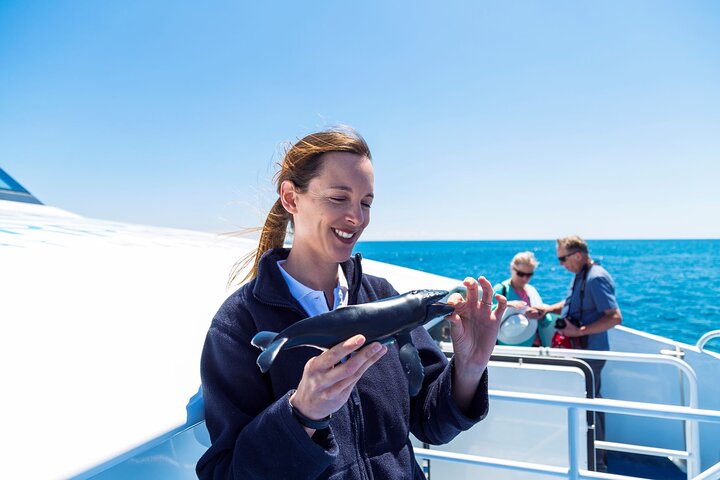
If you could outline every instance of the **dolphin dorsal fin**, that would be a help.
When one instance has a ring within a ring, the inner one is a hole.
[[[254,346],[259,348],[264,351],[270,346],[277,336],[277,333],[268,331],[260,331],[252,338],[251,343]]]

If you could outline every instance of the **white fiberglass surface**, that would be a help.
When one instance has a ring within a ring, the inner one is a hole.
[[[65,232],[78,226],[54,220],[57,228],[32,229],[10,236],[14,245],[0,246],[1,339],[0,362],[6,393],[2,399],[3,412],[13,412],[3,420],[3,434],[17,446],[42,444],[42,461],[38,463],[37,448],[14,448],[2,466],[7,478],[23,478],[32,464],[33,478],[63,478],[79,473],[186,422],[185,404],[200,384],[198,360],[210,320],[228,293],[225,286],[232,264],[247,250],[250,243],[203,234],[186,235],[166,229],[155,235],[149,226],[134,236],[135,226],[101,235],[91,233],[91,229],[105,228],[85,219],[86,231]]]
[[[481,422],[446,445],[430,448],[445,451],[557,466],[568,466],[567,411],[563,408],[525,404],[500,400],[492,400],[489,415]],[[565,395],[586,398],[585,376],[580,369],[573,367],[549,365],[538,365],[498,362],[491,362],[489,369],[489,388],[506,391]],[[431,476],[439,478],[467,479],[474,478],[515,479],[520,475],[527,479],[544,478],[542,475],[516,472],[433,460],[431,464]],[[585,436],[587,424],[581,421],[580,434],[582,445],[580,451],[582,468],[587,468],[587,452]]]

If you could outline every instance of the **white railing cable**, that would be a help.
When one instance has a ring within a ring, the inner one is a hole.
[[[618,452],[635,453],[660,457],[669,457],[688,458],[689,455],[687,451],[643,446],[623,443],[595,440],[594,444],[596,448]]]
[[[716,480],[720,479],[720,462],[719,462],[708,469],[693,479],[694,480]]]
[[[419,458],[433,460],[440,460],[480,466],[490,466],[502,469],[523,472],[532,472],[541,473],[559,478],[567,478],[568,469],[564,467],[559,467],[533,463],[509,460],[491,457],[486,457],[475,455],[457,453],[421,448],[414,448],[415,456]]]

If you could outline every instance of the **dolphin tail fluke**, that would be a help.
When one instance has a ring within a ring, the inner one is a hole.
[[[270,368],[274,360],[284,345],[288,340],[288,338],[279,338],[281,339],[274,340],[258,357],[256,362],[260,369],[262,373],[266,373]]]
[[[251,343],[254,346],[259,348],[264,351],[264,350],[268,349],[277,336],[277,333],[268,331],[260,331],[252,338]]]

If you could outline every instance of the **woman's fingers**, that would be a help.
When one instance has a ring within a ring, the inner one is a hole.
[[[319,366],[320,368],[331,369],[343,359],[363,346],[366,340],[363,335],[356,335],[341,343],[336,345],[322,354],[319,358],[322,359]]]
[[[341,364],[337,365],[327,373],[326,378],[328,384],[331,385],[337,383],[354,376],[358,378],[378,359],[387,351],[387,347],[375,342],[356,352]]]
[[[357,335],[328,350],[319,356],[311,358],[307,363],[296,392],[293,396],[293,405],[309,418],[322,418],[336,411],[346,402],[352,387],[362,376],[367,369],[386,353],[387,348],[376,342],[357,350],[366,340],[362,335]]]
[[[493,291],[492,286],[488,280],[483,276],[478,277],[478,283],[482,291],[481,302],[483,306],[492,306]]]
[[[456,292],[452,293],[448,299],[447,303],[454,306],[458,304],[464,300],[462,295],[460,293]]]
[[[328,390],[328,394],[342,395],[349,387],[351,389],[370,367],[376,363],[387,351],[387,347],[378,343],[373,343],[364,348],[359,352],[354,355],[346,362],[331,372],[331,376],[336,377],[334,382]]]
[[[495,294],[495,298],[498,304],[498,305],[494,313],[497,320],[501,319],[507,307],[507,298],[499,294]]]
[[[478,301],[479,296],[478,293],[478,283],[471,277],[467,277],[463,282],[467,290],[466,299],[467,303],[471,305],[475,305]]]

